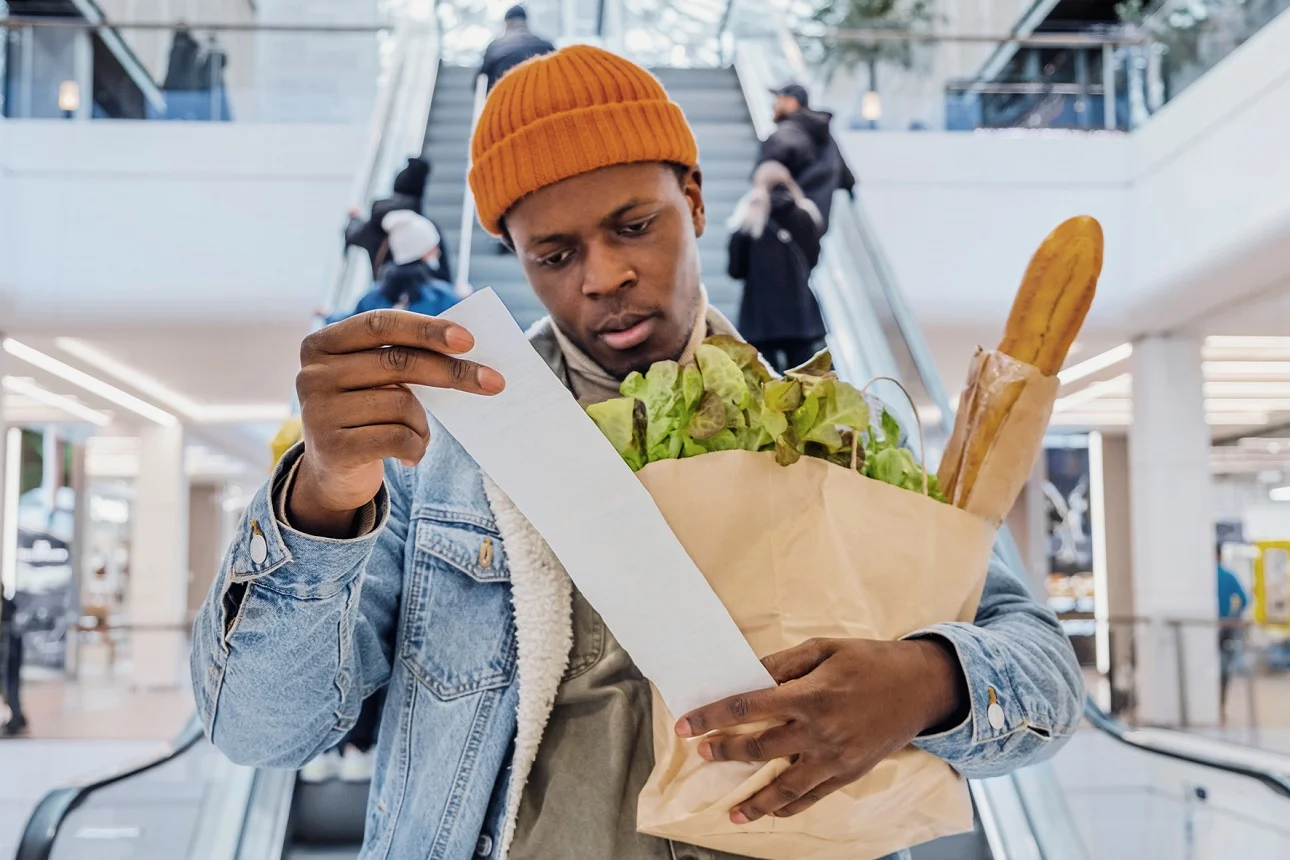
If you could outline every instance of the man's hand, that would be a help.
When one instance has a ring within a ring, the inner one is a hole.
[[[762,661],[780,687],[729,698],[690,713],[678,721],[675,732],[683,738],[715,732],[698,746],[701,757],[713,761],[731,760],[757,762],[790,757],[793,763],[773,783],[731,811],[731,821],[742,825],[768,814],[787,817],[803,811],[828,794],[864,776],[883,759],[906,746],[920,734],[955,717],[967,703],[966,681],[951,647],[937,638],[890,642],[855,639],[812,639],[794,648],[767,657]],[[734,727],[759,722],[775,723],[771,728],[749,734],[728,734]]]
[[[456,357],[474,347],[474,337],[462,327],[440,319],[398,310],[380,310],[358,315],[314,333],[303,341],[297,390],[301,406],[305,450],[287,507],[293,525],[311,534],[330,537],[348,537],[356,511],[372,500],[383,486],[383,458],[394,458],[413,466],[422,459],[430,439],[426,411],[407,386],[414,384],[455,389],[478,394],[496,394],[504,388],[504,380],[496,371]]]

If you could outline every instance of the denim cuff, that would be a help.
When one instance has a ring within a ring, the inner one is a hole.
[[[915,746],[953,764],[967,757],[977,745],[1000,739],[1028,725],[1020,702],[1014,701],[1006,674],[996,668],[981,640],[982,629],[970,623],[948,622],[934,625],[914,632],[902,638],[909,639],[936,637],[950,644],[959,661],[970,699],[969,713],[959,725],[934,734],[920,736],[912,742]]]
[[[303,451],[302,442],[287,452],[275,469],[273,476],[257,493],[248,507],[229,553],[228,570],[232,583],[256,582],[288,595],[304,599],[327,597],[336,593],[360,571],[389,517],[390,507],[387,489],[383,486],[370,506],[370,527],[356,538],[338,539],[309,535],[295,529],[278,515],[285,510],[286,495]]]

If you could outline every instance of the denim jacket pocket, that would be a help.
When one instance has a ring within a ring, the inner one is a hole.
[[[400,652],[402,660],[415,677],[441,699],[451,699],[512,683],[516,669],[516,644],[511,602],[510,573],[498,534],[469,525],[420,518],[414,521],[415,547],[406,586]]]

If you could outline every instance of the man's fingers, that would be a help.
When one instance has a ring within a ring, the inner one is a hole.
[[[791,648],[767,656],[761,661],[776,682],[782,684],[801,677],[811,672],[834,652],[834,647],[830,639],[814,638]]]
[[[474,346],[474,338],[466,329],[449,321],[412,312],[391,309],[373,311],[357,315],[322,329],[306,338],[302,345],[302,365],[307,364],[309,359],[323,355],[339,355],[396,345],[455,354],[467,352]]]
[[[759,733],[736,735],[717,735],[705,740],[698,748],[699,756],[710,761],[734,761],[757,762],[787,757],[804,751],[808,740],[798,725],[791,724],[776,726]]]
[[[397,459],[405,463],[418,463],[424,455],[429,441],[428,436],[422,436],[405,424],[384,424],[336,431],[330,443],[340,464],[348,466],[359,466],[383,459]]]
[[[316,371],[309,367],[301,371],[300,386],[306,390],[314,390],[316,386],[327,386],[344,391],[356,391],[394,385],[425,385],[440,388],[451,388],[478,394],[497,394],[505,385],[499,374],[474,362],[426,350],[400,346],[394,346],[334,357]]]
[[[799,759],[769,785],[731,811],[730,818],[734,824],[744,824],[774,813],[790,805],[803,802],[814,803],[822,797],[816,791],[832,775],[821,767]]]
[[[335,426],[339,429],[350,429],[373,425],[394,424],[404,424],[426,440],[431,436],[425,409],[409,389],[403,386],[392,386],[387,388],[371,389],[342,393],[335,398],[330,407],[336,416]]]
[[[785,713],[784,704],[789,700],[777,687],[731,697],[691,712],[677,722],[675,730],[680,737],[695,737],[714,731],[765,720],[785,722],[782,718]]]
[[[811,807],[821,799],[847,785],[849,781],[842,778],[835,777],[824,782],[809,792],[806,796],[783,807],[773,813],[777,817],[789,817],[797,814]]]

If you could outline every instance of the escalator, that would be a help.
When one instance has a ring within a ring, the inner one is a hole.
[[[16,860],[79,860],[83,858],[202,858],[206,860],[252,860],[356,857],[362,837],[367,789],[363,783],[302,783],[294,773],[233,766],[209,745],[194,718],[167,754],[109,777],[54,791],[36,808],[23,837]],[[816,282],[840,371],[851,380],[892,375],[909,389],[927,431],[927,455],[934,460],[950,429],[951,411],[928,349],[885,260],[861,205],[838,202]],[[699,135],[711,229],[700,245],[706,282],[713,304],[730,314],[737,302],[737,287],[724,277],[724,223],[745,186],[760,134],[767,130],[764,77],[782,63],[758,54],[766,45],[741,46],[733,69],[662,70],[660,75],[693,120]],[[977,824],[972,832],[917,847],[915,860],[1091,860],[1095,857],[1051,766],[1045,762],[1007,776],[971,782]],[[394,148],[366,160],[360,187],[374,197],[371,170],[400,161],[417,130],[415,145],[436,163],[425,213],[441,224],[451,248],[461,249],[468,139],[477,100],[470,71],[439,67],[430,93],[420,95],[421,128],[404,131]],[[1128,729],[1089,702],[1086,715],[1093,728],[1118,742],[1130,755],[1185,765],[1187,785],[1203,785],[1215,778],[1238,778],[1282,798],[1290,814],[1290,759],[1178,732]],[[490,238],[474,225],[468,253],[453,258],[474,284],[494,286],[523,324],[540,313],[513,257],[497,253]],[[1023,566],[1006,532],[1000,538],[1000,552],[1017,571]],[[342,298],[359,283],[345,266],[332,298]],[[388,114],[378,111],[375,129],[395,128]]]

